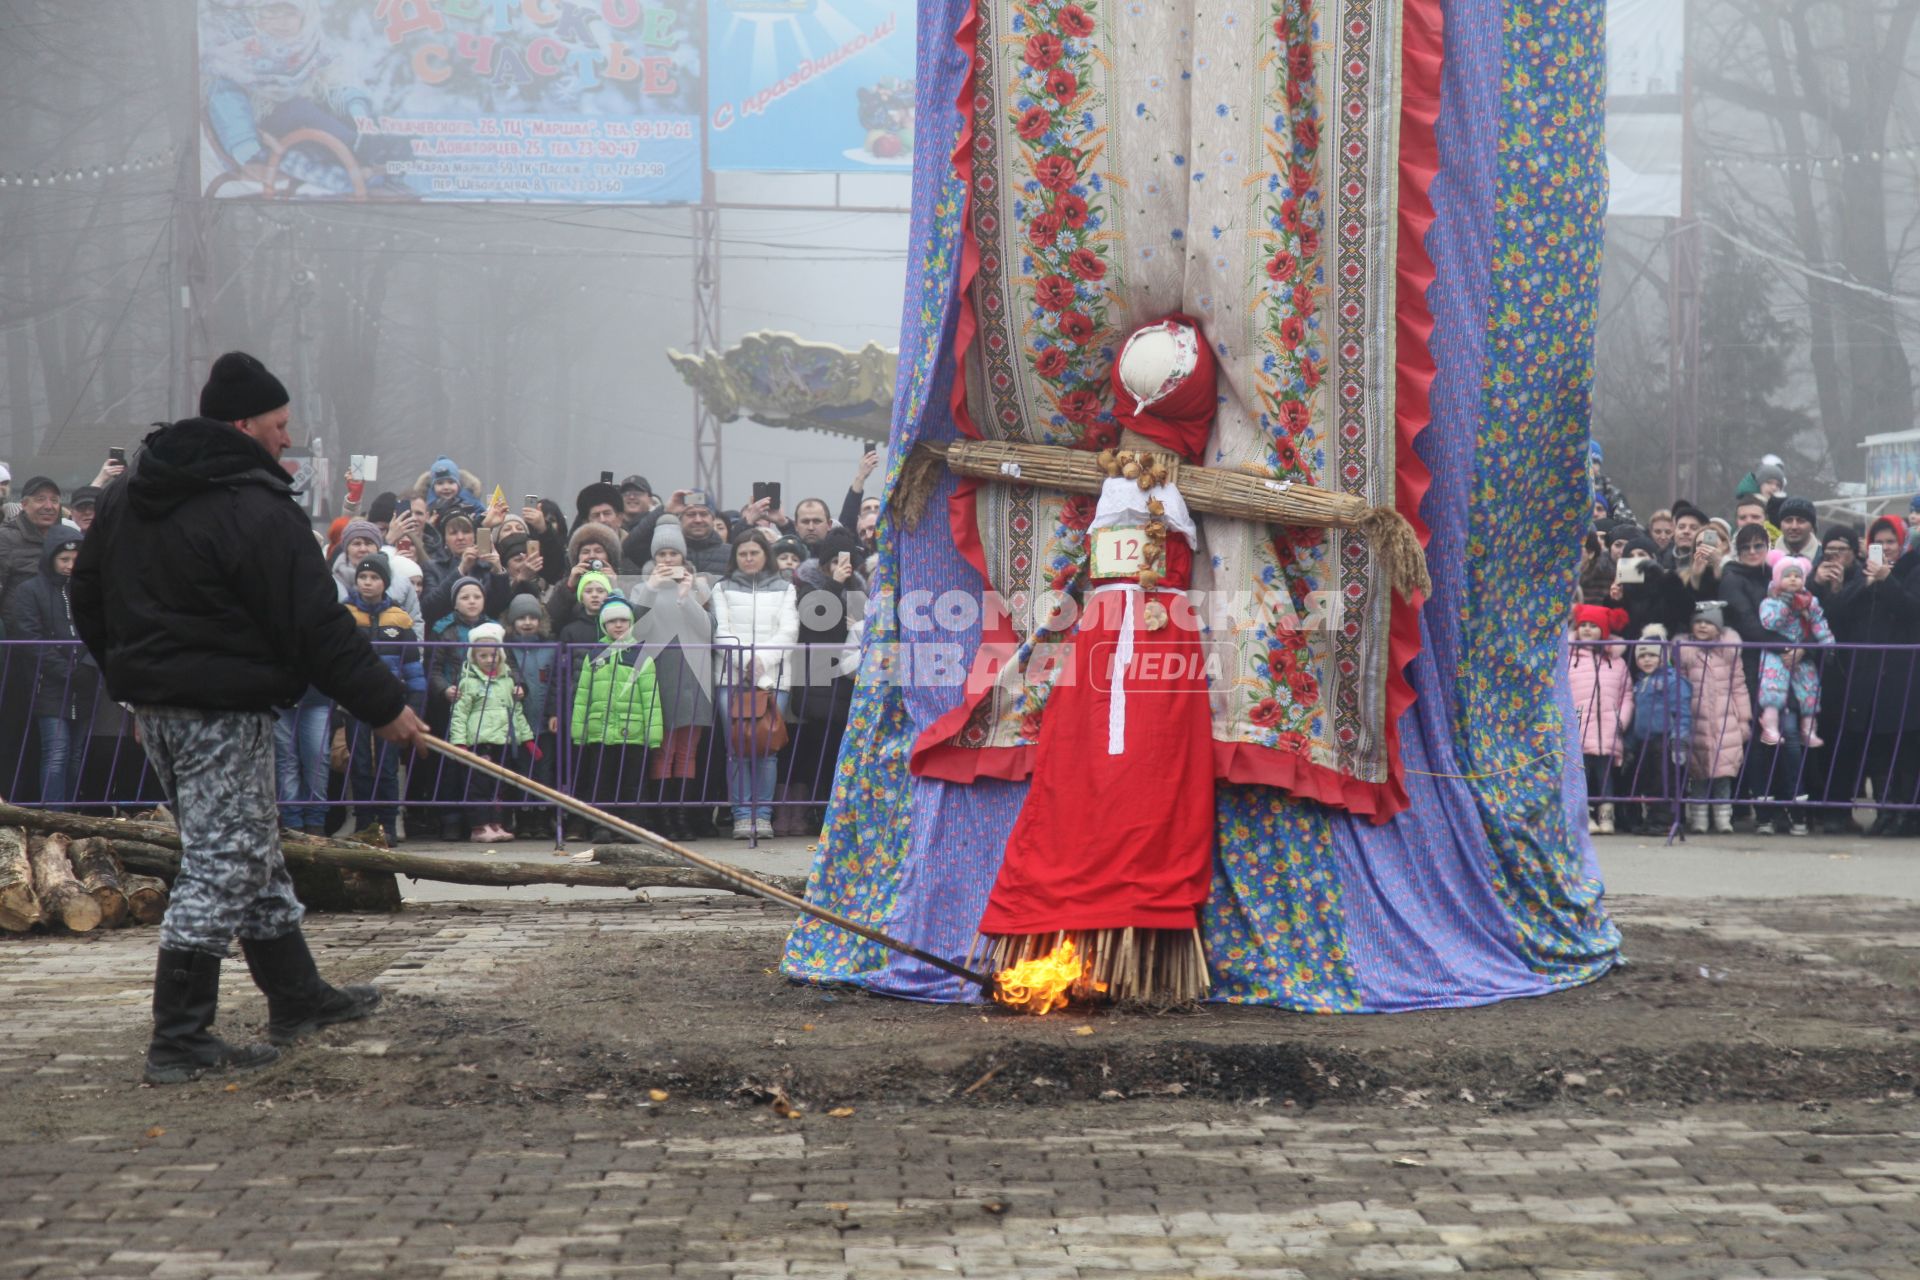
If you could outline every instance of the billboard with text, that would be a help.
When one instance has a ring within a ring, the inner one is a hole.
[[[702,188],[701,114],[706,98],[700,40],[705,4],[687,0],[199,0],[203,189],[212,196],[300,199],[674,203],[697,202]]]

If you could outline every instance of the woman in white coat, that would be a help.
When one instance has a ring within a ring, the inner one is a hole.
[[[719,721],[728,744],[728,788],[734,816],[733,835],[736,839],[773,835],[772,806],[777,772],[776,751],[739,750],[741,733],[735,729],[734,711],[754,689],[768,693],[785,719],[799,624],[795,588],[772,565],[769,537],[753,528],[735,536],[729,574],[713,587],[712,600],[716,654],[716,687]]]

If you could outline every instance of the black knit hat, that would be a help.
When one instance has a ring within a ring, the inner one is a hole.
[[[202,390],[199,407],[201,416],[222,422],[233,423],[264,415],[289,404],[291,398],[284,385],[256,358],[244,352],[229,352],[219,357],[212,365],[207,383]]]
[[[1790,518],[1803,518],[1810,524],[1815,522],[1816,514],[1813,504],[1809,499],[1802,497],[1788,497],[1781,503],[1775,524]]]
[[[378,574],[389,589],[392,585],[392,569],[389,561],[384,553],[376,552],[366,555],[355,567],[354,571],[356,578],[360,573],[372,571]]]
[[[1861,550],[1859,529],[1847,524],[1837,524],[1828,527],[1821,536],[1820,545],[1824,547],[1836,541],[1843,542],[1856,558]]]
[[[1708,517],[1704,511],[1687,499],[1677,499],[1671,509],[1671,517],[1676,521],[1684,516],[1692,516],[1699,524],[1703,525],[1707,523]]]
[[[843,552],[850,554],[856,567],[864,563],[865,553],[857,537],[848,530],[835,526],[812,547],[811,558],[817,559],[824,565],[830,563]]]
[[[1623,550],[1623,556],[1639,551],[1648,557],[1658,557],[1659,549],[1649,536],[1642,534],[1637,534],[1627,538]]]

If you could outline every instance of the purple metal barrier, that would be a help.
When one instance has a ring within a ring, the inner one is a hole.
[[[375,649],[413,689],[412,701],[435,733],[503,760],[517,770],[650,825],[661,809],[733,808],[798,815],[827,801],[850,700],[851,674],[835,675],[827,658],[841,647],[633,646],[632,655],[654,668],[654,706],[663,663],[677,658],[703,688],[707,724],[675,724],[661,707],[659,740],[633,729],[634,705],[612,706],[619,684],[603,680],[607,703],[596,703],[590,675],[607,647],[512,641],[503,644],[518,693],[504,706],[500,685],[471,677],[466,642],[376,644]],[[564,839],[565,816],[558,808],[434,755],[407,759],[344,711],[314,693],[279,715],[276,762],[283,822],[314,833],[356,830],[378,820],[391,836],[454,838],[489,820]],[[0,788],[16,803],[94,811],[139,810],[166,799],[134,736],[133,718],[108,696],[97,670],[78,642],[0,641]],[[744,693],[754,682],[758,672],[782,695],[790,742],[776,755],[730,752],[721,712],[731,690]],[[523,747],[522,729],[539,749],[538,757]],[[640,718],[651,726],[654,711],[639,707]]]
[[[1832,831],[1851,830],[1854,808],[1874,810],[1877,831],[1892,835],[1920,810],[1920,677],[1920,647],[1847,644],[1802,647],[1682,638],[1659,644],[1661,663],[1686,679],[1685,697],[1644,696],[1649,676],[1638,670],[1634,642],[1570,640],[1570,662],[1591,806],[1611,806],[1622,824],[1644,832],[1729,831],[1737,811],[1751,812],[1757,833],[1772,834],[1783,821],[1791,834],[1806,834],[1815,815]]]

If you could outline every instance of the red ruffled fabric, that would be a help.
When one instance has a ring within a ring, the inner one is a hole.
[[[1424,240],[1435,218],[1430,192],[1440,164],[1435,131],[1442,89],[1444,26],[1441,0],[1404,0],[1402,22],[1402,96],[1399,162],[1399,220],[1396,259],[1396,509],[1409,520],[1424,548],[1431,534],[1418,514],[1432,476],[1413,446],[1431,420],[1430,390],[1437,371],[1430,345],[1433,322],[1426,296],[1436,274]],[[1416,697],[1405,670],[1420,650],[1420,599],[1395,601],[1391,611],[1384,747],[1390,770],[1384,783],[1365,782],[1297,755],[1248,743],[1214,741],[1216,776],[1226,782],[1266,785],[1383,823],[1408,806],[1398,724]],[[1022,779],[1032,774],[1034,747],[971,749],[952,744],[991,682],[990,675],[1013,657],[1018,640],[1004,622],[985,634],[965,698],[920,735],[909,762],[914,774],[963,783],[981,778]],[[964,235],[955,341],[954,417],[959,430],[973,438],[981,437],[966,408],[964,371],[967,353],[978,326],[971,305],[971,285],[979,269],[977,242],[970,229],[975,112],[991,105],[976,102],[977,88],[971,70],[959,101],[964,120],[953,162],[968,194],[968,233]],[[948,507],[954,538],[965,556],[990,583],[977,524],[977,481],[961,480]],[[976,66],[978,14],[972,7],[957,37]]]
[[[910,771],[916,775],[965,784],[986,777],[1012,780],[1029,777],[1034,763],[1032,746],[1001,750],[966,749],[951,742],[965,726],[977,704],[992,687],[994,677],[1017,651],[1018,641],[1002,610],[990,610],[961,701],[920,735],[910,754]],[[967,58],[968,68],[957,103],[962,120],[951,162],[965,196],[953,344],[954,375],[949,406],[957,429],[969,439],[983,438],[967,406],[966,360],[978,327],[970,290],[981,266],[978,239],[974,230],[973,185],[976,113],[991,105],[977,100],[979,14],[976,0],[955,32],[955,41]],[[961,477],[948,501],[948,518],[958,551],[979,573],[984,588],[992,584],[978,527],[977,496],[982,480]]]
[[[1437,371],[1431,345],[1434,322],[1427,297],[1437,274],[1425,244],[1435,218],[1430,192],[1439,167],[1436,127],[1443,87],[1444,21],[1442,0],[1402,0],[1402,102],[1399,157],[1400,191],[1397,259],[1396,510],[1410,522],[1424,550],[1432,537],[1419,512],[1432,475],[1414,445],[1431,421],[1430,393]],[[1420,612],[1426,601],[1421,597],[1395,603],[1390,633],[1386,725],[1392,807],[1373,817],[1380,823],[1408,805],[1398,726],[1416,696],[1405,672],[1421,648]]]

